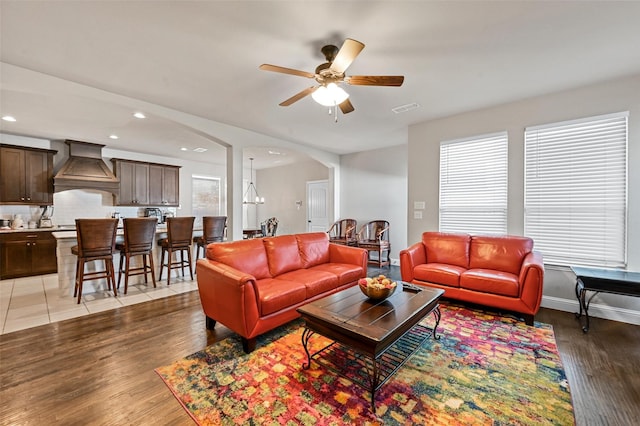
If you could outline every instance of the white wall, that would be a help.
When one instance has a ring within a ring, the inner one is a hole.
[[[640,75],[552,94],[414,125],[409,127],[408,162],[408,227],[407,238],[409,242],[419,241],[422,231],[438,230],[439,156],[439,143],[443,141],[507,130],[509,139],[508,233],[522,236],[524,228],[524,131],[525,127],[629,110],[628,178],[628,266],[630,270],[640,271]],[[575,277],[565,268],[546,267],[543,305],[571,311],[577,308],[574,291]],[[622,315],[631,322],[640,323],[640,299],[599,293],[594,299],[591,314],[615,318]],[[427,201],[425,214],[422,220],[413,219],[413,201]]]
[[[390,222],[391,257],[393,263],[397,263],[399,251],[407,247],[407,209],[407,145],[401,145],[388,148],[367,151],[341,156],[341,218],[352,218],[357,220],[358,229],[367,222],[373,220],[386,220]]]
[[[277,235],[300,233],[307,233],[307,207],[306,182],[311,181],[328,179],[330,169],[315,160],[310,160],[284,166],[258,170],[256,184],[261,197],[265,197],[265,203],[257,206],[257,213],[258,224],[271,217],[275,217],[279,220]],[[302,206],[298,209],[295,201],[302,201]]]

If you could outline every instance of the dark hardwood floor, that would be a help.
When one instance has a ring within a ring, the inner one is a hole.
[[[192,292],[0,336],[0,425],[103,425],[194,424],[153,369],[170,363],[233,334],[219,324],[213,332],[207,331],[197,292]],[[594,318],[589,334],[583,334],[571,313],[542,309],[536,320],[553,324],[557,342],[570,384],[577,425],[640,425],[640,327]]]

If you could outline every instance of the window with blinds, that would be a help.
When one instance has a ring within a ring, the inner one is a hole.
[[[628,112],[608,115],[567,122],[538,126],[525,129],[525,235],[533,238],[536,250],[542,252],[546,263],[562,265],[577,265],[607,267],[626,267],[627,175],[627,158]]]
[[[220,178],[213,177],[192,175],[192,213],[196,218],[193,226],[202,226],[202,216],[217,216],[222,214],[220,210],[221,200],[221,182]]]
[[[440,143],[439,228],[441,232],[462,232],[472,234],[505,234],[507,230],[507,216],[508,140],[506,131],[501,133],[445,142]]]

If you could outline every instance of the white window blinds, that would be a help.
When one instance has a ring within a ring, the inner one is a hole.
[[[627,163],[627,112],[579,120],[533,127],[525,129],[525,235],[534,239],[536,250],[542,252],[546,263],[565,265],[577,265],[611,267],[624,267],[626,263]]]
[[[497,134],[479,136],[467,139],[442,142],[440,146],[440,184],[439,207],[439,229],[443,232],[462,232],[472,234],[505,234],[507,229],[507,185],[508,169],[507,146],[507,132],[502,132]]]

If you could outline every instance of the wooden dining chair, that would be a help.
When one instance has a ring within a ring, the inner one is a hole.
[[[272,217],[268,219],[261,223],[261,233],[262,237],[268,237],[275,236],[279,222],[277,218],[276,217]]]
[[[203,253],[203,258],[206,257],[206,246],[211,243],[224,241],[227,224],[227,216],[203,216],[203,232],[202,236],[197,236],[193,238],[193,241],[196,246],[195,248],[196,254],[195,263],[199,258],[201,248]]]
[[[77,256],[75,281],[74,290],[74,297],[77,297],[77,303],[79,304],[81,300],[83,284],[85,281],[89,281],[101,279],[106,279],[108,290],[113,289],[115,297],[117,294],[113,261],[113,253],[115,246],[118,219],[75,219],[76,224],[77,244],[71,248],[71,252]],[[88,262],[103,261],[104,269],[88,272],[84,270]]]
[[[123,218],[124,236],[123,242],[116,242],[116,250],[120,250],[120,257],[117,287],[120,288],[120,284],[123,272],[125,276],[124,294],[127,294],[128,288],[129,276],[144,275],[144,282],[148,284],[148,276],[150,273],[154,288],[156,287],[156,283],[153,256],[153,246],[155,238],[157,222],[157,218],[153,217],[145,217],[143,218]],[[142,256],[142,262],[141,266],[131,266],[131,257]]]
[[[366,249],[368,253],[368,263],[375,264],[379,267],[390,266],[390,251],[389,228],[389,222],[384,220],[373,220],[362,226],[357,235],[357,246]],[[375,259],[370,258],[372,253],[378,253]]]
[[[357,221],[354,219],[341,219],[343,220],[336,221],[328,231],[330,243],[334,243],[344,245],[353,246],[357,245]]]
[[[191,250],[191,244],[193,236],[193,226],[195,217],[169,217],[167,220],[167,238],[163,238],[158,241],[158,244],[161,248],[161,265],[158,279],[161,280],[164,267],[167,266],[168,271],[167,280],[167,285],[170,285],[171,271],[174,268],[181,268],[183,277],[185,273],[183,268],[187,266],[189,270],[192,281],[193,279],[192,261]],[[173,253],[176,253],[176,261],[173,260]],[[185,251],[187,256],[186,261],[184,257]],[[178,252],[180,257],[178,261]]]

